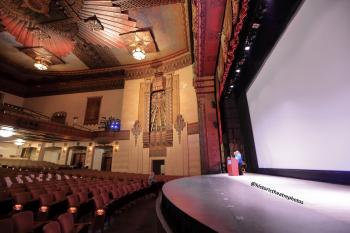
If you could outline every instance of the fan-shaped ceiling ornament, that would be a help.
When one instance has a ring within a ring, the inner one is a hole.
[[[26,21],[12,16],[6,15],[0,11],[0,17],[4,26],[5,30],[15,37],[17,41],[26,47],[43,47],[60,58],[70,53],[74,48],[74,44],[72,40],[63,36],[52,30],[47,28],[44,29],[38,25],[34,25],[31,21]]]
[[[84,1],[83,7],[78,14],[82,20],[78,22],[79,28],[79,34],[91,43],[97,45],[103,45],[109,47],[121,48],[126,47],[124,41],[120,38],[120,34],[129,32],[137,30],[136,25],[136,21],[130,20],[128,14],[122,12],[119,6],[114,5],[112,1]]]
[[[46,26],[37,22],[35,18],[23,12],[23,8],[22,10],[21,7],[25,2],[27,7],[29,3],[32,11],[35,7],[38,11],[46,9],[45,5],[45,4],[49,4],[50,1],[33,1],[21,1],[23,2],[16,1],[4,0],[0,0],[0,18],[5,30],[15,37],[17,41],[25,47],[42,47],[59,57],[65,56],[72,52],[74,48],[74,42],[69,38],[60,33],[52,28]]]
[[[141,48],[147,53],[153,53],[158,51],[158,49],[154,39],[149,29],[141,29],[136,31],[120,34],[121,37],[126,44],[129,51],[130,52],[137,48]]]

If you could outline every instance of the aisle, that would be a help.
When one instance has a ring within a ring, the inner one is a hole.
[[[136,205],[130,207],[118,216],[116,220],[112,223],[112,227],[105,230],[105,233],[153,233],[157,232],[157,218],[155,208],[155,198],[151,198],[146,200],[140,200],[136,202]]]

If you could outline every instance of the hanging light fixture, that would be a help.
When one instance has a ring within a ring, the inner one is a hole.
[[[138,47],[136,48],[132,51],[132,53],[133,57],[137,60],[143,60],[146,56],[145,52],[142,48]]]
[[[14,131],[12,127],[2,127],[0,131],[0,136],[2,137],[6,137],[4,138],[9,137],[10,137],[14,135]]]
[[[24,144],[26,142],[22,139],[16,139],[14,143],[15,145],[20,146]]]
[[[34,67],[39,70],[47,70],[50,64],[51,64],[50,59],[45,57],[39,56],[35,58],[35,60]]]

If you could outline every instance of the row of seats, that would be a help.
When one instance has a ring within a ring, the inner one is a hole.
[[[0,228],[2,233],[24,233],[33,232],[56,233],[76,233],[81,232],[81,233],[85,232],[87,233],[91,224],[90,222],[74,224],[74,216],[70,213],[64,213],[59,216],[55,221],[34,221],[34,214],[30,211],[24,211],[19,213],[15,214],[10,218],[0,219]]]
[[[36,161],[25,159],[14,159],[0,158],[0,166],[5,167],[5,166],[13,168],[33,169],[38,168],[41,170],[46,169],[51,169],[68,168],[68,166],[62,165],[60,165],[53,163],[45,161]]]
[[[94,171],[78,170],[51,170],[48,172],[39,172],[28,169],[18,169],[0,168],[0,173],[2,188],[0,192],[0,215],[5,219],[0,221],[15,221],[19,213],[31,213],[34,223],[43,223],[37,232],[67,232],[62,225],[63,224],[60,220],[60,216],[71,216],[73,223],[80,223],[87,220],[91,232],[104,229],[105,222],[110,222],[113,217],[119,209],[124,207],[131,203],[138,198],[143,197],[154,191],[147,183],[148,175],[117,173],[112,172],[99,174]],[[15,227],[8,233],[21,232],[30,232],[21,230],[14,224]],[[10,186],[5,182],[5,178],[9,179],[11,184]],[[69,229],[73,229],[74,224],[70,224]],[[32,178],[30,180],[24,179],[27,176]],[[35,224],[28,224],[34,227]]]

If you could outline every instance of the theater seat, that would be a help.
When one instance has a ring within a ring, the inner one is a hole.
[[[51,221],[50,223],[46,224],[43,228],[43,233],[61,233],[61,229],[60,224],[56,221]]]
[[[1,233],[14,233],[14,226],[12,218],[4,218],[6,219],[1,219],[0,221],[0,225]]]
[[[74,224],[74,219],[72,214],[68,213],[64,213],[58,217],[58,220],[60,224],[62,233],[73,233],[84,232],[88,232],[88,230],[90,223],[86,223]]]
[[[17,233],[24,233],[31,232],[37,229],[41,229],[39,228],[45,223],[43,222],[34,222],[34,217],[33,212],[29,211],[25,211],[13,215],[12,218],[14,225],[14,231]]]

